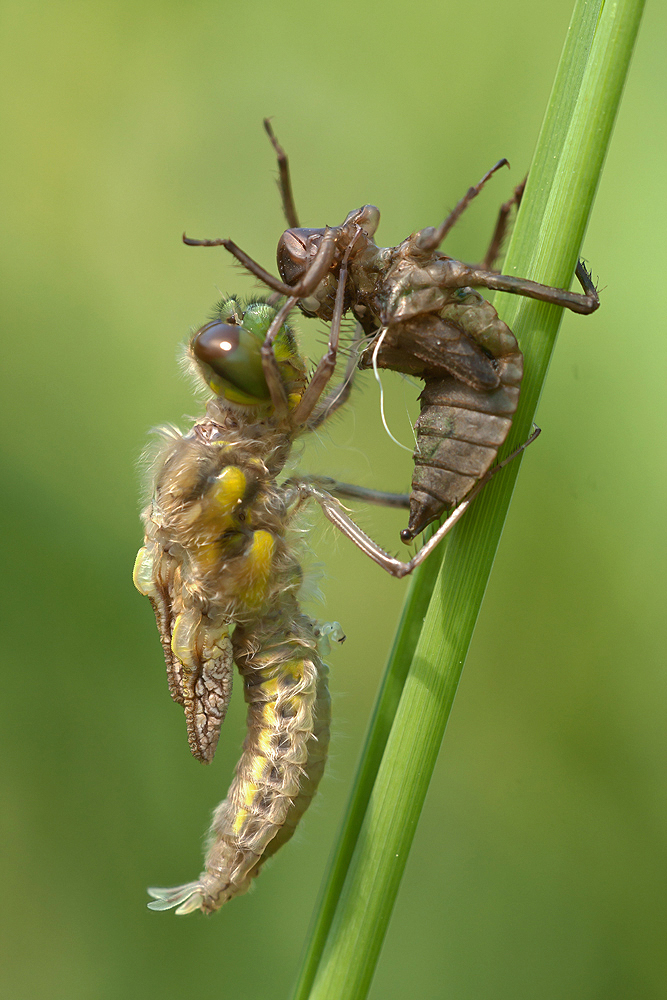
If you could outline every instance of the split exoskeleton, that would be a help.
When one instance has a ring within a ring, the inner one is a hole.
[[[313,495],[329,518],[368,555],[394,576],[401,577],[415,569],[453,526],[488,479],[500,466],[491,467],[509,432],[518,403],[524,359],[514,335],[476,288],[504,291],[552,303],[586,315],[599,308],[598,293],[582,261],[575,269],[583,294],[496,272],[493,268],[500,251],[512,206],[520,204],[523,183],[501,208],[489,249],[480,265],[468,265],[437,250],[464,210],[506,160],[499,161],[460,201],[439,227],[417,231],[396,247],[378,248],[373,238],[379,223],[380,211],[370,204],[350,213],[340,226],[316,229],[300,228],[293,199],[287,159],[267,120],[264,124],[278,157],[283,205],[289,227],[280,238],[277,255],[281,281],[262,268],[231,240],[187,240],[191,245],[224,246],[242,265],[275,292],[297,303],[303,313],[331,323],[327,358],[332,371],[338,343],[341,316],[351,311],[368,341],[360,355],[359,368],[381,367],[422,378],[421,413],[417,421],[409,525],[401,534],[403,542],[410,542],[430,523],[450,509],[452,513],[413,559],[405,563],[388,555],[338,511],[313,481]],[[331,494],[408,506],[404,499],[342,484],[330,484]],[[341,283],[344,287],[340,316],[334,311]]]

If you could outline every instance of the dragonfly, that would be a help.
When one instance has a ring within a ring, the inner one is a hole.
[[[494,473],[508,462],[493,465],[508,435],[518,405],[524,360],[515,336],[477,289],[505,291],[565,307],[579,314],[590,314],[599,307],[598,294],[590,274],[581,260],[574,271],[583,291],[579,293],[500,273],[494,269],[513,208],[520,205],[525,181],[501,207],[489,247],[481,263],[472,266],[447,255],[438,249],[456,222],[492,176],[509,162],[502,158],[464,196],[439,226],[416,231],[395,247],[381,248],[373,241],[381,216],[373,204],[350,212],[339,227],[301,228],[295,206],[287,156],[275,137],[269,121],[263,122],[277,155],[283,207],[289,227],[279,239],[277,257],[280,280],[271,275],[231,240],[187,241],[201,245],[225,247],[248,270],[276,293],[297,296],[303,314],[332,322],[340,284],[344,282],[343,312],[351,311],[370,341],[360,355],[359,368],[385,368],[422,378],[426,385],[420,397],[421,412],[415,427],[416,442],[408,524],[400,538],[407,544],[447,510],[452,511],[440,540]],[[367,547],[368,554],[395,576],[405,575],[404,563],[390,563]],[[535,439],[538,429],[510,458]]]
[[[302,575],[292,527],[303,500],[296,483],[277,484],[295,437],[307,428],[314,428],[337,407],[337,398],[320,400],[326,381],[317,373],[309,383],[285,310],[259,298],[246,302],[230,297],[217,305],[213,319],[196,331],[187,348],[188,363],[211,393],[205,413],[185,435],[172,427],[161,430],[162,446],[155,463],[152,498],[143,514],[146,542],[137,555],[134,584],[153,604],[164,652],[171,697],[184,707],[190,751],[204,764],[212,760],[230,697],[234,663],[242,676],[248,709],[247,739],[228,795],[214,813],[204,871],[196,881],[172,888],[150,888],[152,909],[176,908],[176,913],[213,912],[229,899],[246,891],[266,859],[290,838],[319,783],[328,751],[330,709],[326,666],[322,658],[331,641],[344,641],[339,623],[318,624],[301,611],[298,598]]]
[[[161,446],[153,465],[152,496],[142,515],[146,537],[134,565],[134,584],[153,606],[164,653],[170,695],[184,709],[190,752],[204,764],[212,761],[231,694],[234,665],[242,677],[248,710],[246,741],[226,798],[214,812],[204,870],[196,880],[174,887],[149,889],[151,909],[210,913],[246,891],[266,860],[289,840],[314,795],[324,770],[329,739],[330,705],[324,656],[345,638],[339,622],[319,623],[303,613],[298,600],[303,575],[299,560],[298,517],[305,504],[316,499],[331,521],[358,543],[364,537],[334,494],[339,486],[343,495],[354,487],[297,475],[282,477],[295,439],[325,422],[347,399],[356,356],[350,354],[342,382],[327,390],[335,368],[345,285],[345,260],[327,350],[310,378],[287,317],[299,300],[227,298],[217,305],[213,318],[194,333],[187,347],[187,364],[210,392],[205,412],[185,434],[173,427],[161,428]],[[407,506],[407,496],[360,489],[359,496],[372,502]]]

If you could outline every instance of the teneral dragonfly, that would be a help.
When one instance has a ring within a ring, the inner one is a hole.
[[[287,319],[297,300],[290,297],[280,308],[274,301],[227,299],[218,305],[214,319],[195,332],[187,348],[190,364],[212,392],[204,414],[185,435],[173,428],[162,429],[163,444],[155,462],[151,500],[143,513],[146,540],[135,562],[134,583],[153,605],[166,661],[170,694],[184,708],[190,749],[205,764],[212,760],[230,697],[234,663],[242,676],[248,709],[248,729],[244,749],[227,796],[214,813],[204,871],[197,880],[172,888],[151,888],[153,910],[176,907],[176,913],[212,912],[232,897],[245,892],[267,858],[291,837],[319,784],[327,753],[330,714],[326,667],[322,659],[331,642],[344,641],[339,623],[317,623],[301,611],[298,598],[302,575],[292,528],[302,506],[312,498],[351,538],[358,530],[327,486],[337,490],[335,481],[293,476],[280,480],[295,437],[320,425],[346,400],[356,357],[352,354],[342,383],[325,393],[335,367],[344,285],[342,281],[327,351],[310,380]],[[363,499],[406,506],[407,497],[361,490]]]
[[[153,604],[166,659],[170,694],[184,708],[191,752],[205,764],[212,760],[231,693],[233,664],[241,671],[248,707],[248,736],[228,796],[215,811],[204,871],[196,881],[170,889],[151,889],[152,908],[211,912],[246,889],[266,858],[291,837],[319,782],[327,754],[330,714],[326,667],[320,656],[330,640],[341,642],[344,637],[339,624],[319,625],[301,611],[298,600],[302,572],[290,530],[303,499],[296,483],[277,484],[295,435],[317,424],[337,406],[340,397],[319,398],[326,383],[319,372],[308,385],[304,363],[286,320],[287,311],[260,299],[245,303],[233,298],[219,304],[214,319],[195,333],[188,347],[192,366],[213,392],[205,413],[185,435],[172,428],[163,431],[163,446],[155,464],[153,495],[143,515],[146,538],[135,565],[135,585]]]

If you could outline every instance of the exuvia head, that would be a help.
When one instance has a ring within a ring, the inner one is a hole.
[[[277,251],[277,262],[282,279],[286,284],[294,285],[303,277],[316,255],[323,237],[328,230],[324,228],[293,228],[285,231],[279,241]],[[336,234],[336,265],[340,264],[349,245],[360,230],[368,237],[372,238],[376,231],[380,218],[379,210],[375,206],[367,205],[359,209],[349,213],[343,224],[332,231]]]

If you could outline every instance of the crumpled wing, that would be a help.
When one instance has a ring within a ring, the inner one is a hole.
[[[192,606],[192,596],[182,584],[179,564],[155,542],[149,542],[137,555],[134,572],[135,587],[148,598],[153,606],[165,656],[170,694],[174,700],[184,706],[189,746],[194,756],[205,764],[212,761],[231,696],[233,673],[233,655],[228,623],[216,624]]]

